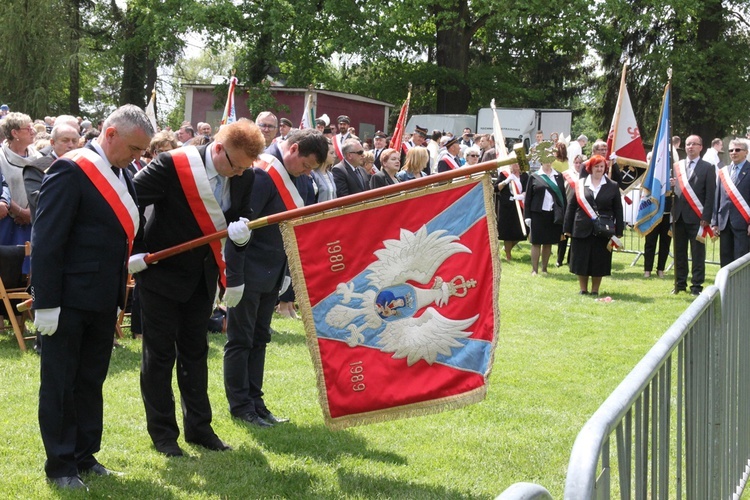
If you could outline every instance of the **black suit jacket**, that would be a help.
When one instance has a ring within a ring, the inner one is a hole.
[[[337,192],[337,197],[341,197],[352,194],[358,193],[370,189],[363,174],[361,185],[358,176],[344,160],[332,167],[332,171]]]
[[[564,212],[565,206],[565,182],[562,175],[553,171],[551,177],[560,190],[562,197],[562,201],[558,200],[557,196],[548,184],[541,177],[541,169],[538,172],[530,176],[525,190],[526,194],[524,205],[524,218],[531,218],[531,212],[542,212],[542,208],[544,199],[544,194],[547,190],[551,194],[554,202],[560,205]]]
[[[147,206],[153,205],[154,210],[148,222],[136,238],[134,253],[152,253],[204,236],[190,208],[174,167],[172,157],[167,153],[162,153],[137,174],[134,180],[141,216]],[[205,286],[210,297],[214,298],[218,277],[218,266],[208,244],[171,257],[152,265],[136,275],[139,285],[154,292],[167,295],[181,302],[187,301],[193,294],[198,286]],[[237,221],[239,217],[252,218],[251,192],[254,181],[254,172],[250,168],[241,175],[229,178],[231,206],[224,213],[227,222]],[[208,146],[202,146],[197,149],[204,161]],[[234,246],[229,240],[228,245]]]
[[[372,175],[370,182],[370,189],[375,189],[377,188],[395,184],[398,181],[394,181],[383,169]]]
[[[111,207],[81,169],[72,160],[61,158],[51,165],[41,185],[35,222],[32,228],[32,266],[34,270],[31,289],[35,309],[67,307],[88,311],[104,312],[114,311],[117,305],[124,307],[125,284],[127,277],[128,243],[126,234]],[[125,181],[131,196],[135,197],[132,183],[127,175]]]
[[[715,206],[715,211],[712,220],[712,225],[718,226],[720,231],[725,230],[728,221],[735,230],[746,230],[748,225],[742,216],[729,198],[723,185],[720,181],[716,183]],[[737,177],[735,184],[740,194],[746,202],[750,204],[750,172],[750,160],[746,159]]]
[[[675,185],[674,191],[675,195],[671,211],[672,215],[674,221],[682,220],[687,224],[697,224],[702,220],[709,224],[712,218],[714,206],[714,200],[716,188],[716,178],[715,167],[711,164],[699,158],[688,181],[698,199],[703,205],[703,216],[699,218],[692,209],[680,190],[678,182]],[[689,163],[687,159],[683,161]]]
[[[27,196],[32,224],[34,222],[36,210],[38,202],[39,190],[46,171],[56,159],[51,155],[47,155],[36,159],[23,168],[23,175],[24,185]]]
[[[608,178],[606,184],[602,185],[595,198],[592,191],[589,187],[584,188],[586,198],[599,215],[609,215],[615,219],[615,235],[622,238],[624,227],[622,201],[618,185]],[[570,195],[565,216],[563,231],[575,238],[585,238],[593,233],[593,223],[590,217],[581,209],[574,190]]]
[[[227,286],[231,287],[245,284],[245,291],[268,293],[280,287],[285,273],[287,260],[279,227],[276,223],[254,230],[251,240],[244,249],[239,249],[228,242],[225,248],[227,267]],[[255,181],[252,188],[251,201],[254,219],[286,211],[287,209],[271,177],[263,169],[255,168]],[[309,200],[308,188],[309,185],[305,175],[291,178],[303,200]],[[283,157],[274,143],[265,152],[275,156],[283,163]]]

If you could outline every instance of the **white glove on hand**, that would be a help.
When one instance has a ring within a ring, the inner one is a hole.
[[[135,274],[144,270],[147,269],[148,265],[145,261],[146,253],[138,253],[140,254],[135,254],[130,257],[128,263],[128,274]]]
[[[227,307],[231,308],[236,306],[239,302],[244,292],[245,285],[244,284],[232,287],[227,287],[224,294],[224,299],[226,303]]]
[[[34,327],[43,335],[53,335],[57,330],[59,317],[61,310],[60,306],[55,308],[43,309],[39,309],[35,311]]]
[[[227,229],[227,233],[230,240],[237,246],[244,246],[249,241],[251,234],[251,230],[247,227],[248,219],[241,216],[238,221],[230,223]]]
[[[291,277],[285,275],[283,279],[281,287],[279,291],[279,295],[281,295],[285,293],[291,284]]]
[[[514,201],[524,201],[525,199],[525,193],[520,193],[510,198],[510,199]]]
[[[530,218],[526,218],[524,221],[527,227],[528,226],[530,229],[531,225],[531,220]]]

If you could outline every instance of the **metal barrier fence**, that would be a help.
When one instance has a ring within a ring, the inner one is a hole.
[[[750,474],[750,366],[744,360],[750,348],[750,253],[719,271],[714,286],[707,287],[677,320],[599,408],[581,430],[574,444],[566,477],[564,499],[608,499],[618,492],[621,499],[644,498],[730,499],[741,496]],[[507,500],[546,498],[539,492],[548,493],[542,486],[518,482],[498,497]]]

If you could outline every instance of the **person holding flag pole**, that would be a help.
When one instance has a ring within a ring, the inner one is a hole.
[[[670,184],[670,168],[672,164],[671,131],[670,111],[671,105],[671,81],[665,87],[659,124],[654,140],[654,148],[648,169],[642,181],[640,202],[637,213],[634,229],[642,235],[650,238],[649,235],[658,229],[664,216],[667,203],[667,194]],[[669,73],[671,78],[671,69]]]

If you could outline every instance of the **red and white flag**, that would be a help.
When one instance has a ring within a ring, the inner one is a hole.
[[[410,85],[406,100],[403,104],[395,127],[393,135],[389,144],[389,148],[391,148],[400,151],[405,128],[408,116],[411,91],[411,83]]]
[[[327,426],[334,429],[436,412],[481,401],[486,393],[497,337],[499,314],[498,296],[499,260],[496,254],[496,230],[493,216],[492,189],[488,179],[472,178],[397,197],[398,201],[379,199],[360,205],[282,223],[282,231],[320,391],[319,397]],[[377,231],[360,231],[373,220],[381,221]]]
[[[646,155],[641,136],[627,89],[625,81],[628,62],[626,61],[623,66],[618,99],[607,141],[607,159],[615,159],[623,174],[623,183],[620,187],[627,191],[632,184],[645,173],[647,166]]]
[[[230,80],[227,99],[223,115],[221,122],[221,125],[232,123],[236,121],[236,116],[234,94],[238,79],[233,75]]]

